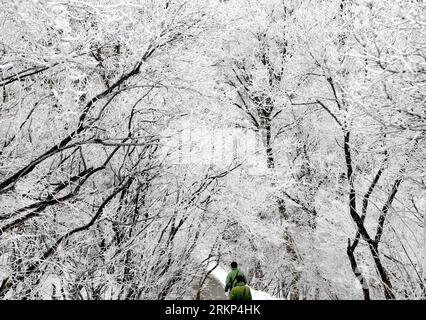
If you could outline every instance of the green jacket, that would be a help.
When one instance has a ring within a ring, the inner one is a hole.
[[[244,278],[244,282],[247,283],[246,278],[243,272],[237,268],[235,269],[231,269],[233,270],[228,273],[226,280],[225,292],[233,288],[236,284],[236,277],[238,274],[243,276]]]
[[[245,301],[252,300],[251,292],[249,287],[244,284],[243,282],[240,282],[236,284],[236,285],[231,291],[229,295],[229,300],[241,301]]]

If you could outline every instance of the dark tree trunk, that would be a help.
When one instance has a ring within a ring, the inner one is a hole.
[[[350,261],[352,270],[355,276],[359,281],[362,287],[363,292],[364,300],[370,300],[370,294],[368,285],[366,280],[361,272],[358,267],[356,259],[354,253],[355,248],[356,248],[359,241],[357,237],[352,245],[351,246],[350,239],[348,239],[348,241],[347,254]]]
[[[386,299],[395,299],[395,296],[392,291],[392,285],[388,275],[381,261],[378,250],[378,246],[376,243],[370,242],[369,243],[369,247],[378,273],[380,277],[384,287],[384,294]]]
[[[267,166],[269,169],[273,169],[275,166],[274,160],[273,151],[271,144],[271,124],[269,120],[266,125],[266,150],[267,162]]]

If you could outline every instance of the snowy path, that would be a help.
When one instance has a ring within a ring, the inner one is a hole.
[[[201,300],[227,300],[228,298],[224,291],[224,288],[221,283],[216,277],[209,275],[201,291]]]

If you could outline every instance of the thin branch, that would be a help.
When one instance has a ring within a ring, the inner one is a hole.
[[[395,181],[392,188],[391,192],[388,197],[388,198],[381,211],[379,218],[376,234],[376,235],[374,240],[377,246],[380,241],[383,233],[383,228],[384,224],[388,211],[392,204],[393,200],[394,200],[397,193],[399,187],[402,181],[402,177],[398,177]]]
[[[316,104],[317,103],[327,111],[333,118],[342,129],[344,128],[344,127],[340,121],[335,114],[331,112],[329,108],[323,103],[319,100],[316,100]]]

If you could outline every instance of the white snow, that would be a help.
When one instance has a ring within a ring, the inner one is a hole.
[[[2,65],[0,63],[0,69],[3,70],[7,70],[12,68],[13,66],[13,64],[11,63],[7,63]]]

